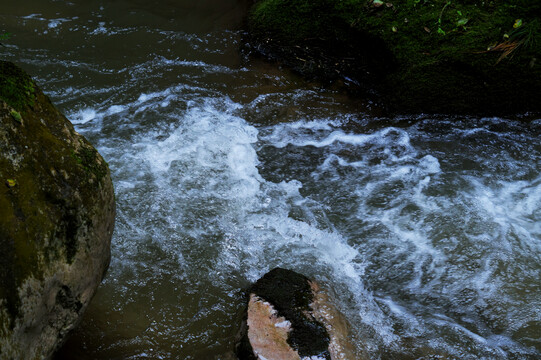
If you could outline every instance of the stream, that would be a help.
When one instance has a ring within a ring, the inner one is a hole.
[[[278,66],[241,54],[241,25],[249,0],[69,0],[5,0],[0,7],[0,31],[13,34],[0,49],[0,58],[14,62],[26,70],[81,133],[98,149],[110,166],[117,199],[117,216],[109,271],[79,326],[54,359],[234,359],[233,349],[244,305],[244,288],[274,267],[289,268],[316,279],[336,300],[337,306],[350,322],[352,343],[371,359],[541,359],[541,119],[526,120],[425,115],[384,118],[370,101],[353,100],[339,90],[321,88]]]

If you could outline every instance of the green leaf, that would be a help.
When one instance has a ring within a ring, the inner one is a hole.
[[[462,27],[466,25],[469,21],[469,19],[467,18],[462,18],[458,20],[457,21],[457,27]]]
[[[18,123],[22,123],[22,117],[19,112],[18,112],[15,110],[11,110],[10,114],[14,120],[18,122]]]
[[[522,26],[522,19],[516,19],[514,25],[513,23],[513,28],[516,29]]]

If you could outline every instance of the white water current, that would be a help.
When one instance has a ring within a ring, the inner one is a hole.
[[[0,19],[3,28],[16,35],[0,51],[0,57],[17,63],[30,73],[63,112],[96,147],[110,165],[116,193],[117,215],[110,270],[80,326],[57,359],[231,359],[247,286],[275,266],[292,269],[318,280],[336,299],[339,310],[348,318],[359,358],[385,359],[541,359],[541,120],[521,121],[497,118],[430,116],[383,118],[338,92],[321,89],[279,68],[238,56],[240,33],[215,24],[231,23],[236,1],[222,2],[223,10],[215,9],[217,3],[183,6],[162,0],[146,4],[136,0],[69,2],[32,0],[30,5],[9,4]],[[208,20],[188,20],[187,12]]]

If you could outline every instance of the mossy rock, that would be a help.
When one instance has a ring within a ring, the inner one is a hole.
[[[110,243],[114,222],[115,208],[113,188],[107,164],[87,140],[76,132],[71,124],[52,104],[26,73],[11,63],[1,61],[0,67],[0,114],[0,218],[0,245],[3,249],[0,258],[0,359],[47,359],[62,342],[68,332],[77,324],[105,273],[110,259]]]
[[[370,0],[260,0],[255,2],[248,19],[249,42],[261,54],[284,63],[308,77],[321,79],[326,82],[343,81],[362,89],[375,89],[392,110],[400,112],[435,112],[497,114],[533,111],[541,111],[541,2],[534,0],[398,0],[386,2]]]
[[[0,99],[2,99],[18,112],[22,111],[33,106],[36,98],[35,89],[35,85],[30,76],[21,69],[6,61],[0,61]]]

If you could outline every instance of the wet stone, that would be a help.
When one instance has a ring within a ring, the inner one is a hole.
[[[237,354],[240,360],[264,359],[269,360],[310,359],[333,360],[354,358],[354,348],[348,343],[347,326],[318,284],[302,275],[290,270],[276,268],[265,275],[250,287],[248,294],[248,303],[244,321],[241,331],[241,339],[237,346]]]

